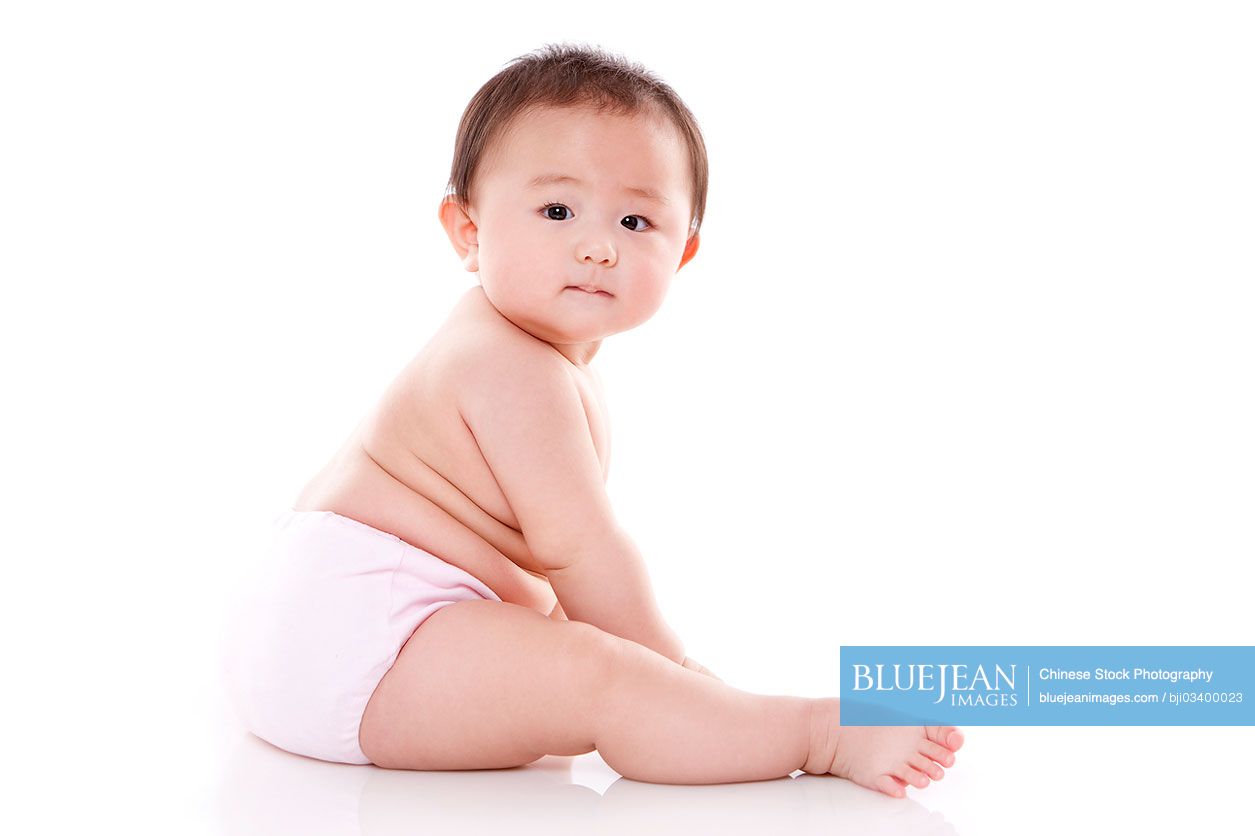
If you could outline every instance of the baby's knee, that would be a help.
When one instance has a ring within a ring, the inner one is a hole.
[[[635,644],[583,622],[563,621],[554,625],[562,640],[556,654],[564,662],[566,671],[563,677],[569,688],[579,693],[583,704],[593,715],[597,713],[608,691],[616,687],[616,680],[627,666],[626,660],[633,653],[632,648],[645,649]]]
[[[571,621],[562,621],[554,623],[558,632],[563,635],[564,645],[563,652],[570,655],[573,660],[577,660],[586,671],[593,669],[606,674],[625,650],[624,645],[631,643],[587,623]]]

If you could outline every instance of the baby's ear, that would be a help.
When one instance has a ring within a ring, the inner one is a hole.
[[[688,241],[679,265],[677,271],[690,261],[697,252],[700,244],[700,233],[695,231]]]
[[[478,257],[477,228],[475,223],[451,194],[442,200],[438,210],[438,217],[459,257],[468,272],[478,272]]]

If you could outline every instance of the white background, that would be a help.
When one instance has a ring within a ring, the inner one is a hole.
[[[932,3],[711,5],[617,4],[47,3],[7,3],[0,12],[0,354],[4,367],[4,702],[8,816],[28,830],[132,820],[131,829],[393,833],[431,824],[436,797],[465,804],[442,819],[472,833],[484,799],[510,798],[514,828],[658,820],[883,832],[1042,833],[1084,822],[1154,830],[1246,821],[1252,728],[966,728],[969,742],[945,780],[891,807],[838,780],[697,790],[617,783],[595,756],[504,773],[439,776],[320,764],[275,751],[246,736],[224,709],[213,666],[223,608],[254,556],[250,536],[290,502],[472,283],[436,221],[460,113],[475,90],[512,58],[552,41],[595,43],[643,63],[678,90],[701,121],[712,176],[701,248],[652,322],[606,341],[596,362],[606,382],[613,434],[611,499],[647,559],[663,609],[693,655],[740,689],[814,696],[836,694],[840,644],[1255,644],[1245,577],[1255,546],[1255,329],[1254,19],[1241,3]]]

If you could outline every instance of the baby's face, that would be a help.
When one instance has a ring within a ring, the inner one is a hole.
[[[599,114],[592,110],[545,108],[519,116],[510,132],[497,141],[477,172],[469,217],[475,225],[474,240],[466,264],[474,257],[485,294],[503,315],[536,337],[555,343],[585,343],[633,328],[650,318],[659,309],[675,273],[696,252],[696,239],[690,245],[691,175],[687,149],[673,126],[657,117]]]

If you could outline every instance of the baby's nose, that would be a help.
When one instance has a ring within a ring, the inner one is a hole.
[[[612,265],[616,259],[616,255],[613,248],[607,244],[581,246],[579,251],[581,263],[593,263],[608,266]]]

